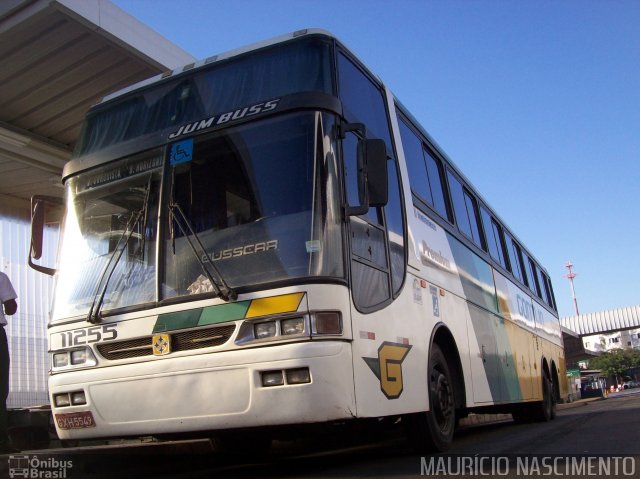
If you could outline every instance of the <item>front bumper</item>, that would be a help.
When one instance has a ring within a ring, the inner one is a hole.
[[[53,407],[54,416],[90,411],[95,422],[72,429],[56,420],[60,439],[77,439],[186,433],[200,431],[322,422],[355,417],[356,411],[352,367],[351,343],[341,341],[310,341],[305,342],[182,357],[142,363],[69,372],[52,376],[49,383],[51,395],[84,391],[87,402],[85,406]],[[260,372],[309,367],[311,382],[302,384],[263,387]]]

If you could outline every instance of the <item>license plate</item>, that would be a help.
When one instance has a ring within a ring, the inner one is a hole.
[[[59,414],[55,414],[56,423],[59,429],[78,429],[95,427],[96,425],[92,414],[89,410],[85,412],[80,412]]]

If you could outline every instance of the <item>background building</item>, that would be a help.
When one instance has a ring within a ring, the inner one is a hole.
[[[577,333],[583,341],[584,350],[599,353],[622,348],[636,349],[640,350],[640,305],[622,308],[562,318],[560,320],[562,327]]]
[[[110,92],[165,71],[193,62],[194,58],[107,0],[1,0],[0,9],[0,270],[9,275],[18,295],[18,313],[9,319],[7,330],[11,357],[11,375],[9,408],[48,403],[47,376],[49,367],[46,334],[53,284],[51,277],[33,271],[26,265],[30,239],[30,196],[37,194],[62,197],[61,176],[64,164],[69,160],[85,114],[89,107]],[[52,261],[57,243],[57,226],[51,225],[47,230],[45,255]]]

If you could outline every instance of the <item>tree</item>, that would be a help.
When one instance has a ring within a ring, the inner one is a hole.
[[[624,375],[625,372],[632,368],[640,366],[640,351],[633,349],[616,349],[611,351],[606,352],[595,358],[590,360],[589,365],[590,368],[598,369],[609,376],[614,376],[617,383],[619,377]]]

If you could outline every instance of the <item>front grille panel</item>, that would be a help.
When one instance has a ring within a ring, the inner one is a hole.
[[[171,340],[171,345],[172,351],[178,351],[198,349],[203,348],[222,345],[231,337],[235,329],[235,325],[231,325],[221,327],[201,329],[183,332],[172,335]]]
[[[139,357],[149,355],[153,355],[151,335],[149,337],[113,342],[99,344],[97,348],[99,352],[105,359],[112,360],[126,359],[135,357]]]
[[[171,334],[171,352],[175,352],[219,346],[227,342],[234,333],[236,326],[235,325],[220,326],[184,331]],[[98,344],[97,349],[101,356],[108,360],[117,360],[148,356],[153,356],[152,340],[152,336],[134,339]]]

